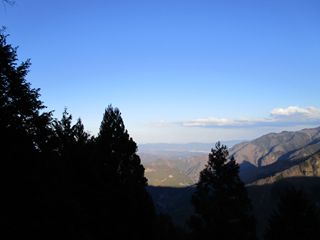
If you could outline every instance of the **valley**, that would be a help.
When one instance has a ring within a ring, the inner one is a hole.
[[[278,201],[281,192],[288,187],[293,186],[304,190],[311,199],[320,206],[320,128],[314,128],[312,129],[305,129],[295,132],[290,132],[270,133],[254,140],[236,144],[229,149],[230,156],[235,158],[240,167],[240,176],[246,184],[249,195],[252,202],[255,215],[257,219],[257,230],[258,236],[262,237],[266,223],[266,219],[270,216]],[[201,170],[205,167],[208,159],[209,149],[207,153],[201,152],[184,151],[180,148],[180,152],[172,151],[163,151],[162,153],[158,147],[156,154],[150,152],[140,154],[145,167],[145,174],[149,181],[149,185],[148,190],[153,198],[156,208],[158,212],[170,215],[177,226],[186,227],[186,222],[194,210],[191,203],[191,198]],[[205,143],[204,147],[209,147]]]

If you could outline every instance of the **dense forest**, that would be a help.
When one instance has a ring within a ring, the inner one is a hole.
[[[73,123],[73,116],[65,109],[60,119],[54,119],[52,111],[47,111],[45,105],[40,99],[40,89],[32,87],[27,80],[27,75],[31,65],[30,60],[19,62],[16,48],[7,42],[8,35],[2,30],[0,37],[0,102],[1,172],[3,191],[2,218],[7,239],[29,238],[34,239],[121,239],[127,237],[134,239],[198,239],[202,238],[219,239],[256,239],[255,219],[245,185],[239,177],[239,166],[233,158],[229,159],[227,147],[218,143],[212,149],[206,166],[201,173],[192,198],[194,213],[188,221],[188,229],[176,228],[168,216],[157,213],[152,199],[147,190],[147,180],[144,175],[144,168],[137,153],[137,145],[131,137],[126,129],[119,109],[108,105],[104,112],[98,136],[90,136],[86,131],[80,118]],[[319,235],[319,217],[316,206],[300,190],[288,189],[283,195],[277,209],[271,217],[265,235],[265,239],[314,239]]]

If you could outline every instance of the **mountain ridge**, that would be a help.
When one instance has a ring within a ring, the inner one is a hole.
[[[262,136],[247,143],[236,145],[230,149],[230,156],[234,157],[240,166],[240,175],[246,183],[252,182],[260,178],[264,178],[277,172],[282,171],[308,159],[312,155],[320,151],[320,127],[315,128],[309,128],[294,132],[285,131],[278,133],[270,133]]]
[[[315,128],[309,128],[298,131],[283,131],[279,133],[269,133],[262,136],[251,141],[242,142],[235,145],[229,149],[230,157],[234,157],[240,166],[240,176],[245,183],[251,183],[274,175],[278,172],[284,171],[309,159],[314,154],[320,151],[320,127]],[[210,150],[215,145],[207,146],[208,152],[203,152],[163,151],[153,152],[141,152],[141,157],[147,170],[152,170],[145,174],[149,180],[150,185],[163,186],[170,186],[174,187],[181,186],[185,186],[185,184],[195,184],[198,180],[200,171],[205,168]],[[159,183],[159,176],[165,174],[162,170],[173,176],[170,180],[170,185],[167,180]],[[179,177],[177,182],[174,181],[175,174]],[[154,181],[156,177],[158,180]]]

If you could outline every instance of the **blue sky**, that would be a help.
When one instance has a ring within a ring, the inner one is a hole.
[[[88,131],[95,135],[98,130],[104,109],[108,104],[119,107],[129,132],[138,143],[159,142],[213,142],[217,140],[250,139],[272,131],[291,130],[320,125],[320,1],[316,0],[159,0],[106,0],[78,1],[72,0],[25,1],[17,0],[13,7],[0,4],[0,24],[5,25],[10,36],[8,41],[18,47],[19,60],[31,58],[32,64],[28,79],[34,87],[40,87],[43,100],[50,110],[55,109],[55,117],[60,117],[64,107],[68,107],[74,118],[81,117]]]

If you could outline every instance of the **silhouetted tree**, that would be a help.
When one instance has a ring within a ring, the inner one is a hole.
[[[189,223],[192,230],[192,238],[197,239],[204,237],[210,237],[221,240],[246,239],[255,239],[255,223],[250,202],[247,193],[245,186],[239,177],[239,167],[233,158],[228,161],[228,151],[226,146],[222,145],[218,142],[209,155],[209,159],[205,168],[200,174],[199,182],[197,183],[196,190],[192,198],[192,202],[195,209],[195,215],[191,217]]]
[[[6,42],[7,37],[2,30],[0,37],[0,133],[0,143],[1,161],[2,165],[0,174],[4,185],[2,193],[5,207],[3,214],[6,224],[5,228],[13,238],[20,232],[24,232],[26,234],[32,230],[34,216],[38,213],[37,209],[33,209],[36,205],[36,199],[39,199],[39,191],[41,188],[41,171],[44,165],[41,160],[41,154],[47,150],[52,135],[51,122],[51,112],[45,112],[43,103],[39,100],[40,94],[38,89],[34,89],[26,80],[26,76],[28,72],[30,64],[29,60],[18,64],[16,49]]]
[[[54,212],[49,211],[52,221],[51,225],[55,227],[55,233],[63,237],[81,239],[85,237],[93,236],[90,230],[87,226],[89,215],[88,211],[87,200],[90,196],[89,185],[92,178],[92,173],[90,168],[92,145],[88,134],[84,131],[84,127],[80,119],[72,126],[72,115],[65,109],[60,120],[56,119],[53,123],[54,135],[54,145],[53,156],[49,164],[53,169],[55,174],[49,180],[55,179],[54,186],[55,191],[47,194],[55,201],[51,205]]]
[[[100,168],[112,173],[110,174],[104,174],[104,177],[109,177],[114,174],[114,179],[117,179],[118,183],[127,186],[137,186],[142,187],[146,186],[147,180],[144,176],[144,168],[141,163],[139,156],[136,154],[137,148],[136,144],[129,135],[124,125],[119,109],[109,106],[105,111],[97,139],[98,148],[101,152],[103,157],[100,159],[101,167]]]
[[[34,147],[41,151],[43,146],[47,144],[52,113],[42,111],[46,108],[41,100],[39,100],[40,94],[40,89],[31,88],[30,83],[26,81],[26,76],[29,70],[30,64],[30,60],[18,64],[16,49],[6,42],[7,36],[2,32],[0,35],[0,113],[0,128],[13,130],[23,132],[30,138],[34,145]]]
[[[284,192],[280,198],[277,209],[273,214],[269,220],[269,225],[266,234],[265,239],[270,240],[280,240],[287,239],[294,240],[303,239],[307,240],[318,239],[320,234],[320,229],[319,214],[318,210],[312,202],[313,201],[309,200],[303,191],[293,188],[289,188]]]
[[[79,117],[76,123],[73,127],[73,132],[75,139],[76,143],[80,145],[85,145],[90,139],[90,135],[86,132],[84,130],[84,126],[81,119]]]
[[[72,115],[65,110],[60,120],[52,120],[52,112],[45,112],[45,107],[40,100],[39,89],[35,89],[25,80],[30,64],[30,60],[18,64],[16,49],[6,42],[6,35],[0,33],[0,133],[1,171],[2,193],[4,202],[1,214],[7,235],[14,239],[26,238],[39,239],[57,239],[61,238],[74,239],[121,239],[129,234],[132,238],[143,239],[151,239],[155,215],[152,201],[146,190],[147,181],[144,175],[144,168],[137,153],[137,146],[126,130],[119,110],[110,106],[106,109],[98,137],[91,137],[84,131],[84,127],[80,119],[72,126]]]
[[[74,131],[73,133],[72,122],[72,115],[67,112],[67,109],[65,109],[62,115],[62,119],[60,120],[55,120],[53,124],[54,130],[54,132],[56,136],[57,142],[57,146],[58,144],[56,151],[60,154],[61,154],[70,146],[75,142]]]
[[[84,131],[84,127],[80,118],[77,121],[73,126],[72,123],[72,115],[68,113],[66,109],[65,109],[62,115],[61,121],[56,119],[53,123],[54,135],[55,136],[54,140],[55,144],[54,151],[58,156],[59,160],[61,163],[60,169],[63,169],[67,178],[71,178],[70,181],[78,175],[83,178],[85,176],[81,176],[78,174],[84,174],[83,170],[87,173],[90,163],[92,160],[90,155],[92,151],[92,145],[93,139],[91,139],[89,134]]]
[[[137,146],[130,136],[125,128],[119,109],[109,106],[105,111],[98,136],[96,140],[95,161],[95,169],[97,180],[104,188],[104,195],[101,199],[105,198],[100,206],[97,202],[95,207],[100,208],[99,212],[104,212],[108,214],[101,216],[101,223],[105,223],[105,228],[102,234],[106,236],[114,235],[120,237],[129,232],[131,236],[144,239],[152,237],[152,230],[154,219],[154,213],[153,204],[151,199],[145,188],[147,181],[144,175],[144,168],[141,163],[139,156],[136,154],[137,150]]]

